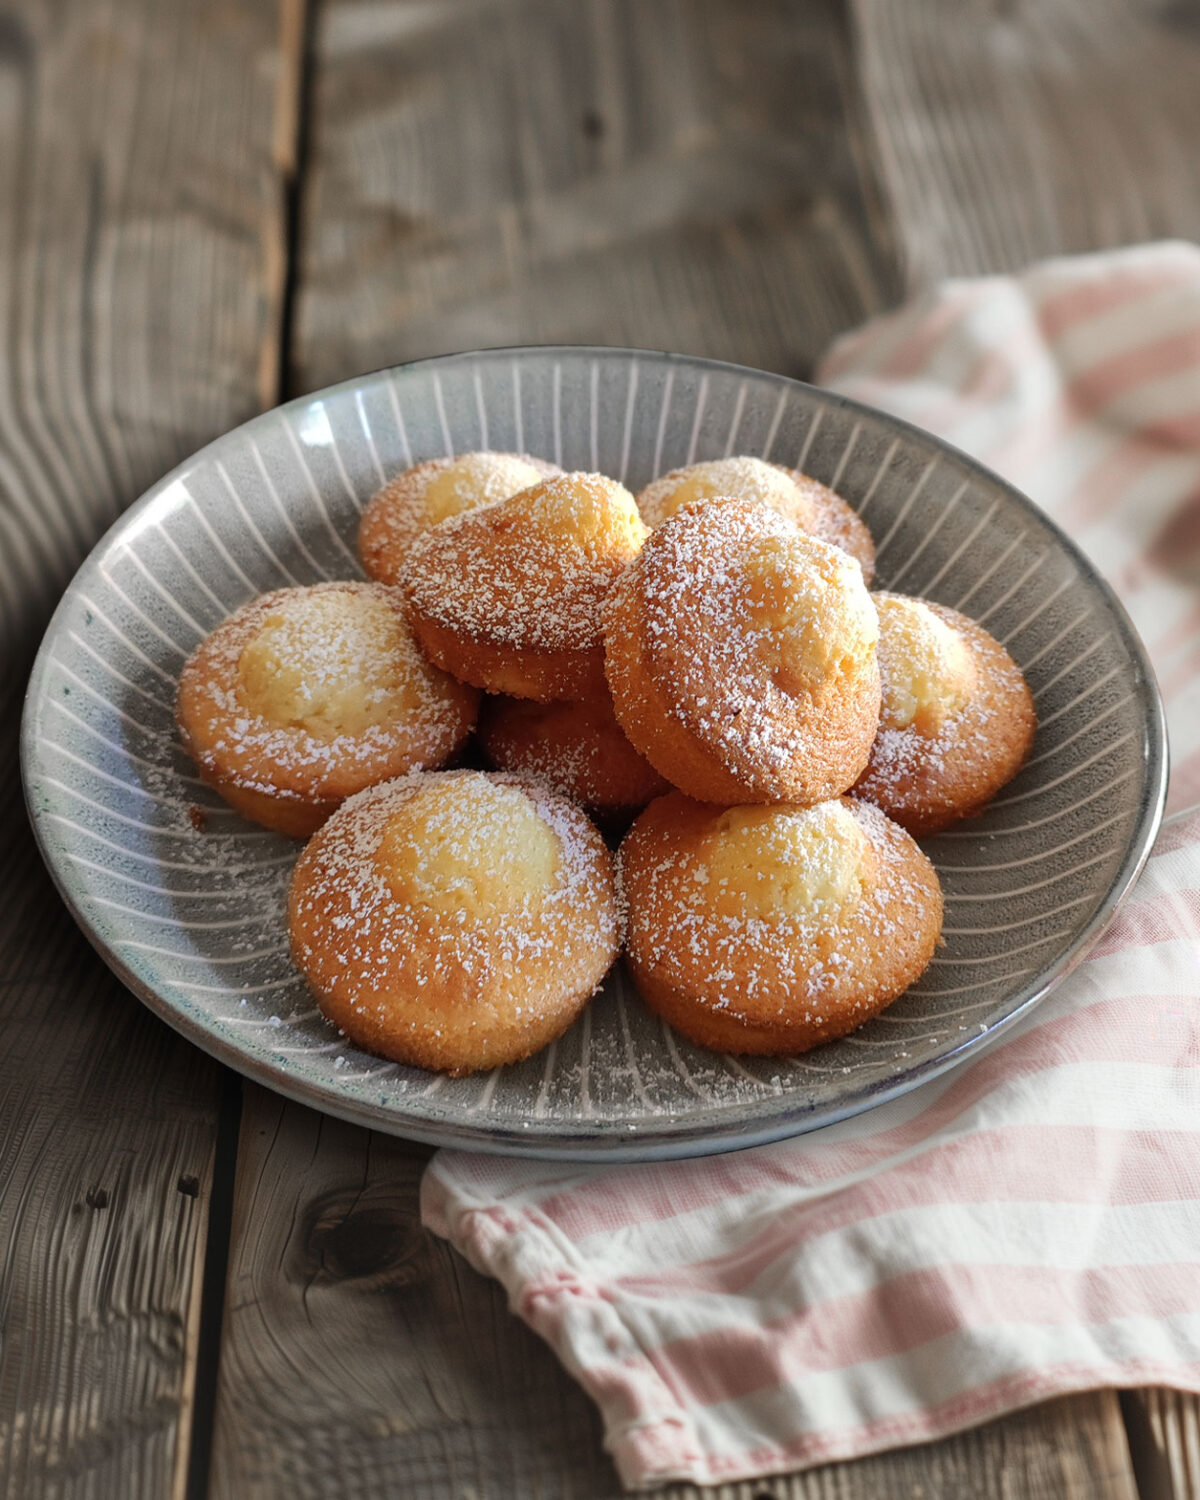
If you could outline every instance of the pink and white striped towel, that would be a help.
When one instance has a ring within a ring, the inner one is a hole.
[[[693,1162],[590,1169],[439,1152],[423,1181],[424,1222],[507,1288],[513,1309],[541,1334],[599,1404],[621,1480],[633,1489],[677,1478],[710,1483],[768,1474],[935,1437],[1052,1395],[1085,1388],[1158,1384],[1200,1391],[1200,248],[1171,243],[1038,265],[1020,276],[957,281],[839,341],[820,372],[826,384],[934,430],[999,470],[1030,494],[1081,543],[1119,590],[1153,655],[1167,701],[1175,775],[1168,819],[1138,889],[1087,962],[1026,1021],[972,1064],[872,1113],[793,1141]]]

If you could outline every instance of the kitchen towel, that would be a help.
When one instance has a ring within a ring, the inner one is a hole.
[[[1152,655],[1167,704],[1173,767],[1168,817],[1140,884],[1090,956],[1030,1017],[971,1063],[882,1108],[807,1136],[734,1154],[666,1164],[589,1168],[439,1151],[421,1190],[424,1222],[505,1287],[513,1310],[544,1337],[599,1405],[621,1481],[633,1490],[680,1478],[706,1484],[753,1477],[933,1438],[1054,1395],[1093,1387],[1159,1384],[1200,1391],[1200,248],[1170,242],[1040,264],[1019,275],[954,281],[835,343],[818,374],[821,383],[936,432],[1007,476],[1076,539],[1120,593]]]

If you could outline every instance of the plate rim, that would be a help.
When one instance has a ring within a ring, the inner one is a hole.
[[[98,538],[68,583],[45,628],[25,690],[20,731],[20,768],[23,796],[38,850],[57,890],[78,926],[113,973],[152,1013],[210,1056],[286,1098],[346,1121],[435,1146],[526,1158],[622,1163],[683,1158],[746,1149],[822,1129],[878,1107],[966,1063],[1021,1020],[1077,968],[1119,911],[1151,854],[1163,817],[1169,777],[1169,754],[1164,707],[1153,666],[1126,608],[1107,580],[1057,522],[1002,476],[935,434],[843,394],[775,372],[699,356],[626,346],[554,344],[467,349],[369,370],[257,413],[204,444],[149,486]],[[767,1119],[746,1121],[744,1104],[714,1109],[710,1125],[695,1119],[679,1128],[665,1115],[660,1126],[597,1122],[586,1128],[546,1119],[516,1127],[492,1122],[475,1126],[410,1118],[387,1106],[339,1094],[325,1086],[292,1076],[284,1068],[232,1043],[148,982],[113,950],[92,914],[83,909],[33,798],[38,765],[37,724],[59,625],[80,583],[99,567],[99,559],[168,488],[232,437],[334,396],[432,364],[443,368],[488,356],[511,359],[558,354],[575,358],[645,360],[759,379],[886,424],[1003,491],[1027,515],[1047,529],[1090,587],[1099,590],[1117,625],[1139,689],[1145,782],[1126,850],[1091,918],[1053,963],[1015,993],[1011,1009],[987,1027],[873,1085],[864,1086],[832,1105],[778,1109]]]

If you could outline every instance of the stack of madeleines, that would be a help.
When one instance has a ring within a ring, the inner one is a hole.
[[[292,952],[327,1017],[357,1045],[400,1062],[459,1074],[524,1059],[565,1031],[599,986],[623,947],[644,1000],[694,1043],[735,1053],[794,1054],[858,1028],[920,977],[939,942],[943,904],[936,873],[914,839],[978,811],[1022,765],[1035,733],[1033,702],[1018,667],[980,625],[941,605],[867,589],[875,574],[872,537],[844,499],[800,473],[745,456],[695,465],[658,478],[635,497],[614,480],[515,454],[477,453],[419,464],[386,484],[363,513],[358,548],[370,582],[332,582],[264,595],[228,618],[189,658],[179,683],[178,724],[204,779],[246,817],[307,842],[294,871],[287,911]],[[465,768],[471,733],[491,772]],[[621,840],[615,856],[589,815]]]

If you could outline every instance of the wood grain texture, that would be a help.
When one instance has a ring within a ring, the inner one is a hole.
[[[315,1500],[335,1493],[342,1500],[405,1496],[407,1500],[432,1500],[453,1495],[516,1496],[617,1494],[615,1478],[601,1451],[599,1419],[590,1402],[540,1341],[506,1311],[502,1293],[419,1226],[417,1193],[428,1150],[329,1119],[246,1085],[214,1450],[212,1495],[220,1500]]]
[[[859,123],[840,0],[754,0],[732,7],[715,0],[440,0],[326,0],[317,10],[310,154],[304,197],[292,382],[305,390],[364,369],[449,350],[512,343],[567,342],[671,348],[800,374],[835,333],[892,301],[898,291],[895,258]]]
[[[352,1500],[543,1497],[565,1500],[616,1500],[622,1491],[603,1449],[598,1414],[546,1346],[508,1312],[503,1292],[420,1227],[417,1193],[428,1150],[327,1119],[247,1085],[241,1144],[213,1474],[213,1500]],[[923,1494],[955,1500],[1135,1500],[1136,1493],[1115,1392],[1069,1397],[933,1444],[792,1476],[709,1488],[673,1484],[653,1493],[662,1500],[850,1500]]]
[[[1162,1389],[1147,1389],[1123,1393],[1121,1399],[1141,1500],[1193,1500],[1200,1495],[1200,1397],[1193,1393]]]
[[[273,154],[282,75],[279,5],[218,0],[19,1],[0,14],[0,1029],[0,1492],[9,1497],[182,1495],[185,1481],[200,1288],[220,1084],[220,1071],[144,1011],[89,950],[43,872],[20,801],[16,737],[23,675],[54,600],[94,539],[143,487],[201,443],[253,411],[269,395],[259,374],[279,339],[281,278],[270,273],[268,243],[278,233],[284,168]]]
[[[911,287],[945,276],[1011,269],[1043,256],[1094,250],[1163,237],[1200,238],[1200,158],[1192,147],[1200,128],[1200,9],[1190,0],[1035,0],[851,0],[863,90]]]
[[[501,1293],[418,1225],[417,1193],[428,1150],[333,1121],[247,1085],[241,1142],[213,1465],[212,1496],[237,1500],[391,1497],[526,1496],[617,1493],[615,1479],[601,1452],[599,1419],[591,1404],[540,1341],[507,1313]],[[595,1490],[597,1471],[606,1476],[606,1489]]]
[[[1139,1500],[1115,1392],[1097,1392],[1055,1400],[934,1443],[903,1449],[848,1463],[832,1464],[801,1474],[710,1488],[676,1485],[653,1492],[654,1500]]]

